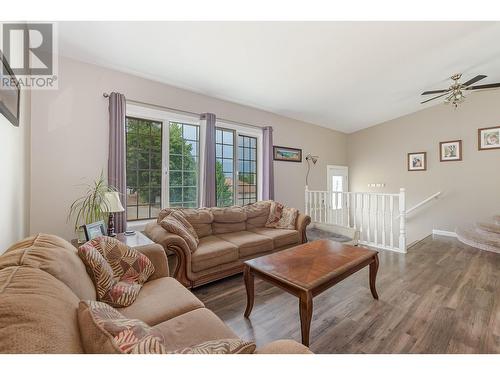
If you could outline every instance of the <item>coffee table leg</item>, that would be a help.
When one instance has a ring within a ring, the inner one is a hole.
[[[377,273],[379,266],[379,261],[377,253],[374,257],[374,261],[369,265],[369,269],[370,289],[373,297],[378,300],[378,295],[376,289],[376,279]]]
[[[300,295],[299,300],[299,310],[301,325],[302,344],[309,347],[309,342],[310,328],[313,310],[312,294],[304,292]]]
[[[244,278],[247,296],[247,304],[246,309],[244,315],[247,319],[248,318],[253,308],[254,300],[254,276],[249,266],[245,265],[244,266]]]

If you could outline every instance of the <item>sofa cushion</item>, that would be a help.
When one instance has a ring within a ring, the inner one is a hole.
[[[51,353],[55,354],[72,353],[84,353],[80,338],[80,334],[76,312],[78,307],[79,299],[66,285],[48,273],[36,268],[15,266],[0,269],[0,353]]]
[[[232,330],[228,327],[212,312],[205,308],[201,308],[189,312],[159,324],[155,326],[163,335],[166,348],[169,351],[181,350],[185,348],[194,346],[208,341],[220,339],[239,339]]]
[[[239,257],[242,258],[248,257],[260,253],[270,251],[274,249],[273,241],[271,238],[247,231],[239,231],[241,232],[229,233],[216,236],[226,241],[230,242],[238,246],[239,252]]]
[[[247,223],[247,228],[264,227],[265,224],[269,216],[269,212],[271,204],[271,201],[260,201],[255,203],[244,206],[244,209],[247,214],[247,218],[246,225]]]
[[[151,327],[137,319],[127,319],[122,314],[112,307],[103,302],[91,301],[80,301],[78,311],[78,318],[82,340],[86,353],[101,354],[162,354],[166,353],[163,343],[163,337],[159,330]]]
[[[238,247],[232,243],[224,240],[216,236],[209,236],[201,239],[197,251],[192,256],[192,269],[195,273],[218,265],[238,260],[239,256]]]
[[[237,232],[246,230],[246,222],[242,221],[244,222],[234,223],[223,223],[213,222],[212,225],[213,234],[215,235],[229,233]]]
[[[0,269],[12,266],[21,266],[37,268],[48,273],[65,284],[81,299],[96,299],[96,293],[92,280],[85,270],[85,266],[79,257],[75,247],[63,239],[54,235],[42,234],[38,234],[20,241],[9,248],[0,258]]]
[[[199,239],[197,234],[193,227],[185,217],[179,212],[174,211],[160,222],[160,224],[163,228],[169,232],[177,235],[184,239],[188,245],[191,252],[195,252],[199,243]]]
[[[203,303],[184,287],[175,279],[171,277],[166,277],[147,282],[142,288],[135,302],[131,305],[127,307],[118,309],[120,313],[129,318],[139,319],[150,325],[154,325],[196,309],[204,307]]]
[[[314,354],[307,347],[295,341],[291,340],[277,340],[265,345],[254,352],[256,354]]]
[[[298,244],[300,243],[300,233],[296,230],[282,229],[266,228],[254,228],[249,230],[249,231],[271,238],[273,241],[275,249],[285,246],[289,245]]]
[[[247,215],[243,207],[237,206],[232,206],[230,207],[215,207],[210,209],[213,215],[214,219],[213,221],[217,223],[236,223],[245,222],[247,218]]]
[[[116,239],[110,237],[102,236],[88,242],[80,247],[78,252],[94,282],[97,294],[98,300],[106,302],[113,306],[121,307],[128,306],[134,302],[137,297],[141,287],[154,272],[154,267],[150,260],[144,255]]]
[[[214,217],[210,210],[205,208],[199,209],[182,209],[181,211],[184,216],[194,228],[199,238],[201,238],[212,234],[212,224]]]

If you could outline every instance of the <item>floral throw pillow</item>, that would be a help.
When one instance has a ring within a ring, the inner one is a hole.
[[[83,345],[86,353],[115,354],[252,354],[256,347],[254,343],[238,339],[225,339],[213,340],[175,351],[167,351],[164,338],[160,331],[137,319],[128,319],[115,309],[103,302],[91,301],[80,301],[78,311],[78,319]]]
[[[294,208],[285,207],[284,205],[278,202],[272,202],[271,204],[269,217],[264,227],[270,228],[281,229],[296,229],[296,222],[298,214],[298,210]]]
[[[239,339],[220,339],[218,340],[213,340],[202,343],[197,345],[174,351],[168,353],[170,354],[251,354],[255,351],[256,347],[255,343],[246,341]]]
[[[78,310],[78,320],[84,349],[88,353],[111,354],[164,354],[167,352],[164,345],[164,338],[158,330],[137,319],[128,319],[115,309],[105,303],[96,301],[81,301]]]
[[[171,233],[175,234],[179,236],[185,240],[191,252],[194,253],[197,248],[199,243],[199,239],[197,234],[194,228],[184,216],[181,212],[177,211],[173,211],[159,223],[166,230]]]
[[[271,204],[268,218],[266,222],[265,227],[272,228],[276,228],[281,218],[284,206],[281,203],[272,201]]]
[[[298,214],[298,210],[294,208],[285,207],[284,209],[283,207],[282,215],[276,226],[277,229],[292,229],[290,230],[296,229],[296,223]]]
[[[103,301],[115,307],[125,307],[131,305],[137,297],[142,286],[154,272],[154,267],[150,260],[144,255],[114,238],[102,236],[90,241],[80,247],[78,253],[85,264],[88,272],[93,280],[96,290],[98,300]]]

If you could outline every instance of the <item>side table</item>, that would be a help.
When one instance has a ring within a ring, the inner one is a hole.
[[[152,244],[155,243],[140,231],[136,231],[134,235],[127,236],[123,233],[118,233],[116,237],[117,239],[127,245],[127,246],[134,247]],[[78,240],[76,239],[71,240],[72,245],[77,248],[83,244],[78,244]]]

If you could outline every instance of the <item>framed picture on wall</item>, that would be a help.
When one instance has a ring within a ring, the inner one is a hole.
[[[462,140],[454,140],[452,141],[448,141],[440,142],[440,162],[451,161],[458,161],[462,160]]]
[[[500,125],[495,127],[483,128],[478,129],[478,150],[500,149]]]
[[[19,126],[19,114],[20,92],[20,88],[19,83],[11,69],[5,57],[0,50],[0,114],[6,117],[13,126]]]
[[[278,161],[301,162],[302,162],[302,150],[300,149],[287,147],[277,146],[273,146],[273,159]]]
[[[412,153],[408,153],[407,164],[408,162],[408,171],[425,171],[426,169],[426,152],[416,152]]]

